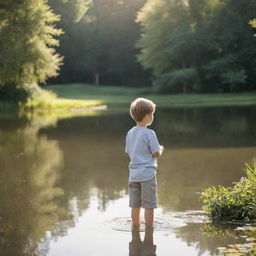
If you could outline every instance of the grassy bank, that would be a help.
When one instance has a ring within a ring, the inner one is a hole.
[[[102,86],[96,87],[91,85],[81,84],[68,84],[66,85],[50,85],[43,87],[49,92],[40,93],[40,97],[36,97],[18,106],[14,102],[4,101],[0,101],[0,111],[3,112],[9,110],[14,110],[18,107],[22,110],[68,110],[77,110],[86,109],[100,105],[119,105],[119,107],[129,105],[132,100],[137,97],[146,97],[156,102],[158,106],[178,107],[203,106],[235,106],[256,105],[256,92],[251,93],[221,94],[189,94],[185,95],[181,94],[177,95],[159,95],[151,94],[150,88],[136,88],[112,86]]]
[[[81,84],[69,84],[65,85],[56,85],[46,86],[46,88],[56,93],[59,97],[72,99],[93,100],[99,101],[103,104],[109,105],[116,104],[128,104],[136,97],[142,96],[151,99],[155,102],[160,106],[178,107],[179,106],[221,106],[244,105],[256,105],[256,92],[251,93],[221,94],[208,94],[166,95],[152,95],[149,88],[138,88],[140,89],[133,88],[109,86],[103,86],[97,87],[89,85]]]
[[[35,89],[30,91],[26,101],[20,100],[20,102],[16,101],[4,100],[0,101],[0,112],[11,111],[16,111],[17,109],[20,111],[28,111],[32,110],[41,111],[64,110],[62,111],[71,110],[87,110],[93,107],[102,106],[103,104],[102,100],[92,99],[76,99],[59,97],[55,92],[46,89],[44,90],[36,86]]]

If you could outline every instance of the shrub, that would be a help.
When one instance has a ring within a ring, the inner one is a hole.
[[[242,177],[240,181],[235,183],[233,187],[227,188],[220,186],[217,188],[213,186],[206,189],[201,195],[201,199],[203,202],[203,209],[206,213],[210,215],[213,220],[222,221],[236,221],[251,222],[256,220],[256,160],[254,160],[251,167],[247,162],[245,165],[245,169],[246,177]]]
[[[153,84],[153,88],[154,92],[159,93],[178,93],[183,92],[183,93],[192,91],[192,89],[197,92],[198,80],[199,79],[197,70],[193,68],[183,68],[185,69],[170,71],[172,72],[162,74],[157,77]]]

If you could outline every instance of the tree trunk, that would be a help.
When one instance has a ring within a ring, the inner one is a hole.
[[[99,73],[97,70],[95,73],[95,79],[94,83],[95,81],[95,86],[99,86],[99,81],[100,83],[99,78],[100,78]]]
[[[186,94],[187,90],[186,82],[183,82],[182,87],[182,93],[185,94]],[[183,60],[182,64],[182,68],[185,69],[186,67],[185,63],[184,62]]]
[[[185,94],[187,93],[187,87],[185,83],[183,83],[182,88],[182,93]]]

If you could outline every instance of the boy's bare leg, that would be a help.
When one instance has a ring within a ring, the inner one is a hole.
[[[154,214],[154,210],[153,208],[151,209],[145,209],[145,223],[146,227],[153,227]]]
[[[132,215],[131,213],[132,217],[132,221],[134,226],[139,226],[140,224],[140,212],[141,208],[140,207],[138,208],[132,208]]]

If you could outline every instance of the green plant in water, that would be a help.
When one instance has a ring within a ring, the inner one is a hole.
[[[229,188],[226,188],[222,186],[217,187],[217,188],[213,186],[208,188],[202,193],[200,198],[203,202],[203,210],[215,221],[247,222],[252,222],[256,220],[256,160],[254,160],[251,167],[247,162],[245,165],[245,169],[246,177],[242,177],[239,182],[235,182],[233,187]]]

